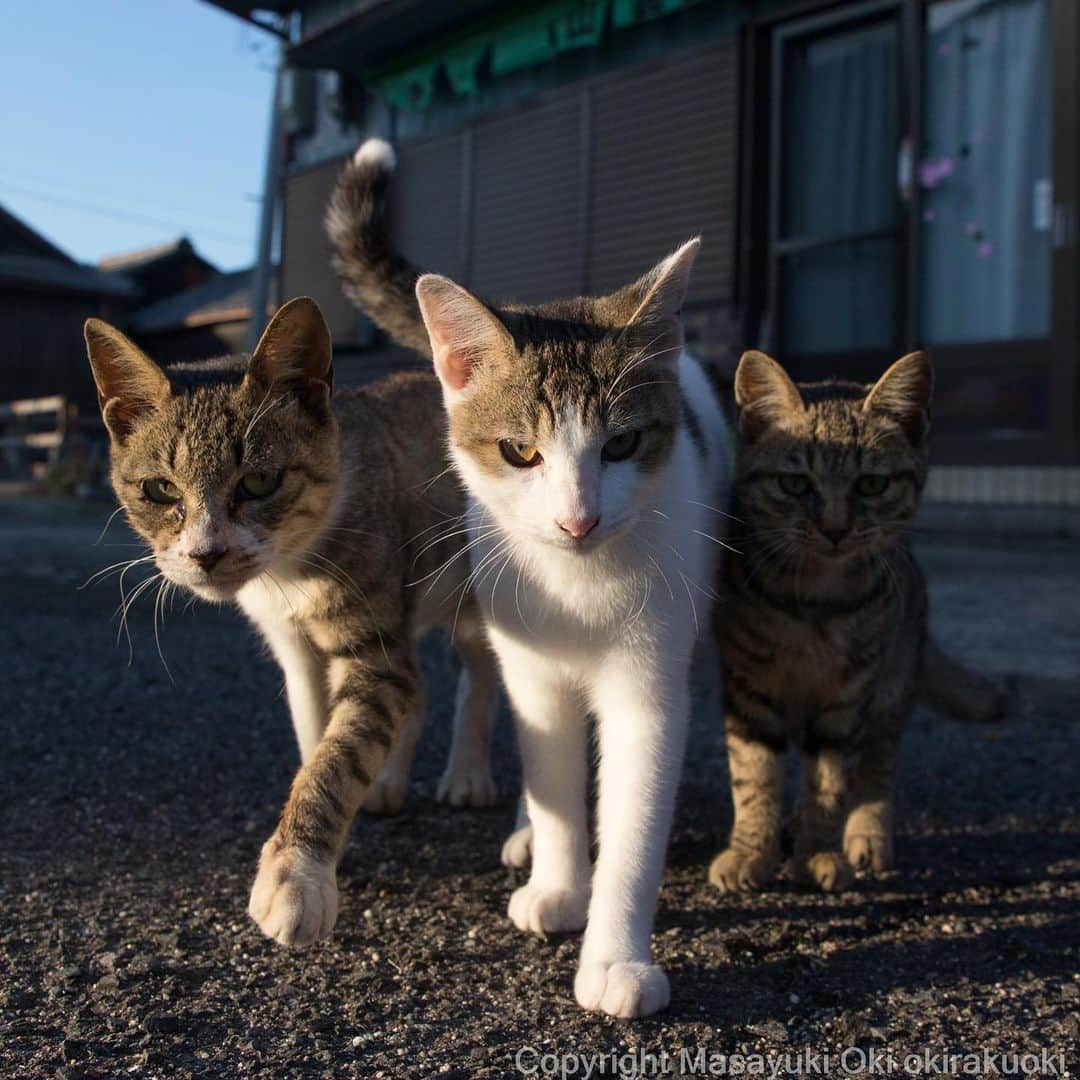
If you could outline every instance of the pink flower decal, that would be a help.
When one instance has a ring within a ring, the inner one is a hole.
[[[949,156],[934,158],[927,158],[920,163],[918,170],[919,181],[922,187],[929,189],[936,188],[942,181],[951,177],[955,171],[955,159]]]

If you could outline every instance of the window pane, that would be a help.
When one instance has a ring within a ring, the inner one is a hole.
[[[781,287],[783,298],[784,353],[790,355],[807,355],[863,349],[890,347],[894,338],[894,303],[893,270],[896,244],[890,239],[875,239],[827,246],[787,257],[782,262]]]
[[[896,217],[897,83],[897,25],[887,22],[794,41],[785,50],[785,100],[784,173],[781,237],[836,236],[891,227]]]
[[[1048,337],[1050,325],[1051,152],[1050,12],[1048,0],[948,0],[928,6],[925,45],[925,141],[918,171],[923,206],[921,291],[924,340],[931,344]]]

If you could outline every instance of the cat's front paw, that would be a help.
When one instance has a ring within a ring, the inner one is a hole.
[[[778,855],[770,852],[748,854],[728,848],[715,857],[709,868],[708,876],[710,883],[724,893],[756,891],[765,887],[775,874],[779,863]]]
[[[541,936],[551,933],[582,931],[586,923],[589,901],[588,891],[584,889],[547,889],[531,882],[519,888],[512,894],[508,908],[508,916],[518,929]]]
[[[296,848],[285,845],[280,836],[276,834],[263,845],[257,875],[251,891],[248,913],[266,936],[285,946],[304,947],[330,934],[336,922],[338,905],[335,865],[323,862]]]
[[[642,962],[590,963],[583,962],[575,977],[575,996],[579,1005],[588,1010],[602,1012],[615,1017],[627,1019],[648,1016],[667,1007],[670,997],[670,986],[666,975],[660,967]]]
[[[831,851],[820,851],[796,861],[796,877],[802,883],[819,889],[824,892],[839,892],[849,887],[853,879],[852,866],[841,852]]]
[[[879,873],[889,870],[893,864],[893,847],[891,835],[882,831],[846,832],[844,839],[844,853],[848,861],[855,870]]]
[[[363,800],[362,808],[365,812],[382,816],[394,815],[400,812],[403,807],[408,787],[408,776],[402,777],[394,775],[386,776],[380,774],[370,786]]]
[[[507,867],[517,869],[523,869],[528,867],[532,858],[533,832],[531,824],[526,824],[513,832],[504,843],[501,852],[501,862]]]
[[[437,791],[437,800],[455,807],[467,807],[480,808],[494,805],[498,797],[498,792],[489,768],[485,766],[473,769],[458,769],[448,768],[440,780]]]

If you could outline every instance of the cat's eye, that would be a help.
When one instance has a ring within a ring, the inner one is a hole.
[[[779,474],[778,479],[779,486],[784,493],[791,496],[805,496],[811,489],[811,483],[808,476],[800,474]]]
[[[886,475],[874,474],[865,474],[858,477],[855,483],[855,490],[859,495],[871,497],[882,494],[888,487],[891,479]]]
[[[499,440],[499,449],[505,461],[516,468],[531,468],[540,464],[543,459],[536,447],[510,439]]]
[[[602,452],[602,459],[609,462],[616,462],[625,460],[632,456],[640,444],[640,431],[632,430],[615,435],[604,444]]]
[[[164,505],[170,505],[178,503],[182,498],[182,494],[179,488],[169,480],[162,478],[156,478],[143,481],[142,490],[145,497],[152,502]]]
[[[283,474],[279,472],[252,472],[246,474],[240,479],[237,489],[237,496],[242,499],[258,499],[265,498],[277,490],[281,483]]]

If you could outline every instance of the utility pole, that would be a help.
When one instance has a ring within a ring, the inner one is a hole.
[[[267,320],[267,308],[273,272],[273,241],[281,171],[281,98],[284,68],[284,48],[279,44],[275,69],[265,166],[257,248],[251,286],[250,317],[247,338],[247,348],[250,353],[255,347]]]

